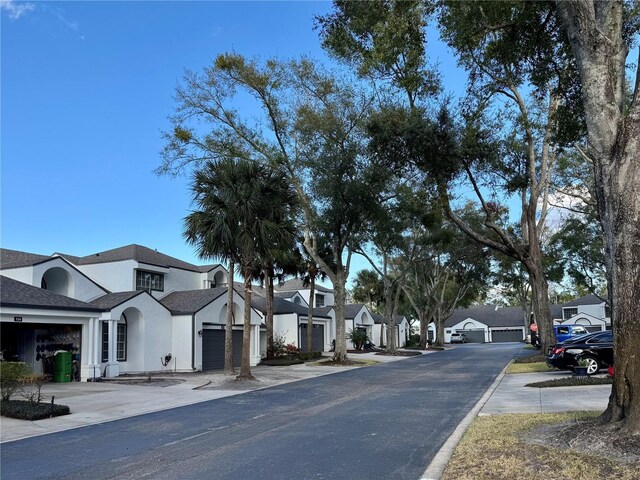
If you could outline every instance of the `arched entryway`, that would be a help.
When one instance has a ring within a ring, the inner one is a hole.
[[[55,293],[69,297],[73,297],[73,293],[74,287],[72,278],[68,271],[60,267],[54,267],[47,270],[43,275],[41,281],[41,288]]]

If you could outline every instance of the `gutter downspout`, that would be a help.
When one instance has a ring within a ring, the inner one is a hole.
[[[195,358],[196,340],[197,336],[196,327],[196,314],[192,314],[192,342],[191,367],[195,372]]]

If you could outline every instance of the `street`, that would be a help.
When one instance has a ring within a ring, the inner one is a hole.
[[[83,479],[130,478],[275,479],[418,479],[448,436],[481,396],[508,361],[521,351],[523,344],[467,344],[445,351],[400,361],[347,371],[225,398],[107,423],[3,444],[1,450],[1,473],[3,479],[72,478]]]

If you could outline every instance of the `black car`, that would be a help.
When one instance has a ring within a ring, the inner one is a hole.
[[[548,365],[559,369],[568,370],[573,370],[578,364],[578,360],[585,360],[587,364],[587,375],[595,375],[601,368],[605,368],[613,364],[613,343],[611,331],[601,331],[570,339],[556,345],[549,350],[546,359]]]

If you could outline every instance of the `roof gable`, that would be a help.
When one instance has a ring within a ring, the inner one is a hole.
[[[7,306],[12,306],[32,308],[39,308],[101,312],[103,309],[93,304],[87,303],[42,289],[4,276],[0,276],[0,304]]]
[[[160,303],[164,305],[172,314],[192,314],[198,312],[221,296],[227,293],[228,289],[224,287],[217,287],[219,288],[179,291],[173,292],[160,299]]]
[[[579,298],[566,303],[562,304],[562,308],[569,307],[591,305],[600,305],[606,302],[599,297],[593,294],[589,294]]]

